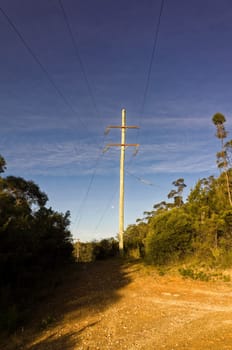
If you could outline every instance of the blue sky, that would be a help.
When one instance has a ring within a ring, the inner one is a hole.
[[[118,225],[119,150],[113,147],[103,155],[102,151],[107,143],[118,143],[120,139],[120,130],[112,130],[108,136],[104,136],[104,130],[109,125],[119,125],[121,121],[121,108],[127,108],[127,125],[140,125],[140,131],[128,130],[126,140],[130,143],[140,142],[139,152],[135,158],[131,147],[126,150],[125,203],[125,226],[132,224],[156,203],[167,198],[167,194],[172,188],[171,182],[182,176],[187,184],[186,195],[199,178],[218,173],[215,164],[215,154],[219,147],[211,120],[213,114],[219,111],[227,117],[227,129],[231,131],[232,51],[232,3],[228,0],[164,0],[154,57],[151,61],[161,5],[161,0],[87,0],[83,1],[67,0],[62,2],[76,46],[74,45],[58,0],[45,1],[25,0],[0,0],[0,7],[20,34],[21,40],[1,10],[0,15],[0,40],[1,44],[0,67],[0,94],[1,102],[0,125],[0,153],[5,157],[8,164],[7,175],[12,174],[34,180],[48,194],[50,206],[59,211],[71,210],[73,237],[88,240],[117,236]]]

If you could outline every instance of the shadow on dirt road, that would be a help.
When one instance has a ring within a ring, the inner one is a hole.
[[[101,320],[101,313],[107,308],[121,298],[119,290],[131,282],[130,277],[124,268],[124,264],[122,260],[118,259],[99,261],[92,263],[78,264],[62,278],[62,283],[56,289],[46,302],[44,300],[34,314],[34,319],[29,327],[26,328],[23,334],[14,335],[13,340],[9,345],[9,341],[3,345],[5,350],[13,350],[17,349],[30,350],[73,350],[78,346],[79,340],[83,331],[85,332]],[[86,320],[88,315],[88,323]]]

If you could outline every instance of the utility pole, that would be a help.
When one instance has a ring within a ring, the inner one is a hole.
[[[119,200],[119,251],[121,256],[123,255],[124,249],[123,234],[124,236],[124,181],[125,173],[124,169],[125,159],[125,152],[126,148],[132,146],[132,147],[136,147],[136,151],[138,149],[139,145],[140,144],[127,144],[126,141],[126,129],[138,129],[138,126],[127,126],[126,123],[126,110],[122,108],[122,121],[121,126],[109,126],[105,129],[107,134],[112,128],[120,128],[121,130],[121,143],[119,144],[109,144],[107,145],[105,150],[108,150],[108,148],[116,146],[116,147],[120,147],[121,150],[120,155],[120,179]]]

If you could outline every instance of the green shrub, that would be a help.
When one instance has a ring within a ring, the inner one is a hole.
[[[146,256],[149,261],[155,264],[160,265],[166,264],[172,261],[178,260],[183,257],[188,253],[192,251],[191,239],[193,234],[191,222],[192,221],[191,216],[185,213],[180,209],[174,209],[169,212],[162,213],[157,216],[153,218],[152,225],[151,229],[146,240]]]
[[[184,278],[190,278],[195,280],[208,281],[211,279],[212,275],[210,274],[208,274],[202,271],[194,271],[193,269],[189,268],[181,268],[180,267],[179,272]]]
[[[114,238],[110,238],[108,239],[104,239],[98,242],[94,242],[93,245],[94,245],[93,252],[94,256],[96,260],[101,260],[116,256],[117,255],[119,250],[118,243]]]
[[[192,268],[179,268],[179,270],[178,270],[181,276],[182,276],[185,278],[190,278],[194,280],[208,281],[213,280],[221,280],[225,282],[230,282],[231,278],[230,279],[230,275],[226,275],[220,272],[207,272],[200,270],[196,270]]]

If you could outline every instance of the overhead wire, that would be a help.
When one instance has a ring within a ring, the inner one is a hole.
[[[67,13],[63,4],[62,0],[58,0],[58,1],[62,15],[66,25],[68,33],[69,33],[70,37],[74,50],[75,56],[80,65],[81,70],[83,74],[84,78],[86,82],[87,87],[90,98],[93,105],[97,114],[99,113],[95,97],[89,80],[86,71],[84,63],[80,54],[79,46],[78,42],[73,33],[69,19]]]
[[[150,83],[152,69],[156,52],[157,52],[157,48],[158,40],[160,29],[161,19],[162,17],[165,0],[161,0],[161,4],[159,13],[158,20],[155,31],[154,38],[153,46],[151,56],[147,73],[147,77],[144,91],[142,101],[141,110],[139,116],[139,120],[143,116],[145,108],[146,98],[147,100],[148,91]]]
[[[74,49],[75,55],[76,58],[79,64],[84,77],[90,98],[95,110],[95,111],[98,116],[99,112],[94,94],[86,71],[85,66],[80,53],[79,46],[78,42],[74,35],[67,13],[63,4],[62,0],[58,0],[58,1],[63,18],[65,23]],[[101,145],[99,148],[100,152],[97,158],[95,165],[93,166],[93,170],[89,183],[87,187],[86,192],[80,205],[76,216],[73,222],[74,230],[78,230],[82,217],[82,215],[83,211],[88,199],[94,180],[96,176],[98,165],[99,167],[100,159],[105,155],[102,151],[103,147]]]
[[[76,116],[77,112],[69,102],[68,100],[57,85],[56,84],[54,80],[49,73],[38,57],[27,42],[12,20],[6,12],[7,11],[4,11],[2,7],[0,7],[0,11],[3,15],[7,21],[10,26],[17,35],[21,42],[28,52],[33,58],[44,74],[51,85],[52,86],[63,101],[70,109]],[[88,128],[88,126],[78,115],[77,117],[78,119],[85,128]]]
[[[136,142],[137,143],[138,143],[141,124],[141,120],[144,115],[146,101],[147,99],[148,91],[150,84],[152,69],[155,58],[155,56],[157,52],[158,41],[160,30],[161,20],[163,13],[164,6],[165,0],[161,0],[160,10],[159,11],[158,20],[155,28],[153,45],[152,47],[152,51],[151,55],[147,72],[147,76],[145,84],[144,92],[143,93],[141,106],[140,111],[138,118],[138,124],[139,128],[137,129]],[[132,155],[129,162],[129,166],[130,166],[134,158]]]
[[[132,173],[127,170],[125,170],[126,173],[131,176],[135,178],[140,182],[146,185],[150,186],[154,186],[155,185],[151,182],[147,180]]]
[[[100,217],[98,222],[96,226],[95,225],[94,233],[96,234],[98,229],[102,222],[112,203],[118,191],[118,185],[113,192],[113,193],[106,205],[102,214]]]
[[[103,220],[110,207],[110,206],[118,191],[118,185],[113,192],[113,194],[110,198],[106,205],[102,214],[95,228],[94,233],[97,233],[97,231]],[[147,180],[132,173],[127,170],[125,170],[125,173],[133,177],[138,181],[143,184],[149,186],[155,186],[153,183]]]
[[[73,223],[74,227],[76,230],[78,229],[82,218],[82,214],[88,198],[93,182],[96,176],[98,165],[100,161],[101,156],[98,156],[98,157],[95,164],[94,169],[90,178],[89,184],[88,184],[86,192],[80,205],[79,208],[78,212],[75,219]]]

